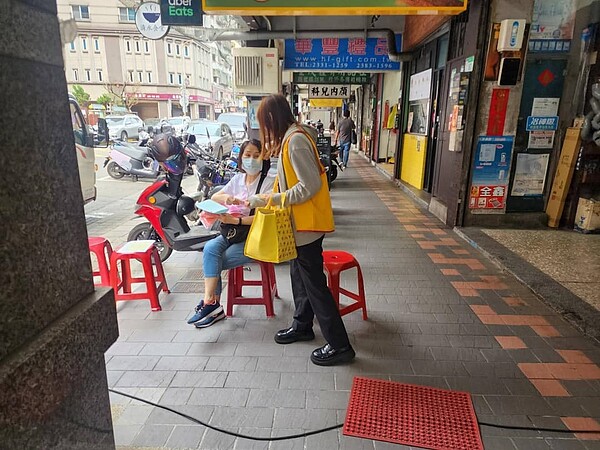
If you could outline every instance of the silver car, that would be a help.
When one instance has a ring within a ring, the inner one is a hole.
[[[197,145],[207,149],[212,148],[213,156],[219,159],[231,153],[233,147],[234,141],[231,130],[227,124],[210,121],[203,120],[199,121],[192,121],[187,129],[186,133],[195,135]]]
[[[125,141],[131,138],[134,139],[138,139],[139,135],[139,129],[145,126],[143,121],[137,116],[133,114],[126,114],[128,115],[114,116],[107,116],[106,119],[109,131],[109,136],[111,140],[119,139]]]

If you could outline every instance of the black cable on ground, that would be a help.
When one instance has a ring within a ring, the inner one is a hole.
[[[141,398],[109,388],[109,392],[124,396],[165,410],[185,418],[195,423],[225,434],[236,437],[241,438],[258,441],[281,441],[305,437],[322,433],[343,427],[343,424],[339,424],[325,428],[299,434],[276,437],[258,437],[241,434],[216,427],[202,421],[179,411]],[[479,426],[484,426],[503,429],[516,430],[522,430],[542,432],[564,433],[573,434],[590,434],[588,433],[600,434],[600,430],[571,430],[533,427],[515,426],[489,423],[485,422],[478,422]]]

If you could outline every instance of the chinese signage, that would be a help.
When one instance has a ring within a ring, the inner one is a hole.
[[[331,73],[309,72],[293,72],[293,82],[299,84],[354,84],[358,85],[367,84],[370,82],[370,75],[366,73]]]
[[[467,9],[467,0],[437,0],[433,2],[429,0],[203,0],[203,10],[211,14],[283,16],[306,15],[405,15],[428,14],[437,15],[441,14],[450,15],[460,14]]]
[[[411,76],[410,78],[410,82],[409,101],[419,100],[424,99],[429,99],[430,95],[431,85],[432,69],[429,69]]]
[[[552,131],[557,130],[559,117],[557,116],[550,117],[542,116],[527,116],[526,131]]]
[[[476,152],[474,166],[469,205],[472,210],[504,210],[506,203],[510,163],[514,140],[511,136],[492,137],[488,136],[480,136]]]
[[[161,17],[163,25],[202,26],[203,22],[202,16],[201,1],[199,0],[160,0],[161,6]]]
[[[350,93],[350,87],[342,85],[310,85],[308,93],[308,98],[348,98]]]
[[[154,93],[127,93],[128,96],[133,97],[138,99],[149,100],[181,100],[181,94]],[[213,103],[212,99],[207,97],[195,95],[187,95],[188,100],[192,102]]]
[[[285,50],[284,69],[290,70],[347,71],[400,71],[400,63],[391,61],[388,56],[387,38],[323,38],[321,39],[285,39]],[[396,48],[401,49],[401,36],[399,33],[396,37]]]
[[[136,11],[135,20],[136,26],[139,32],[146,38],[156,40],[163,38],[169,32],[169,27],[162,24],[161,17],[161,9],[159,4],[154,2],[146,2],[141,4]]]
[[[558,0],[536,0],[534,4],[534,11],[529,38],[529,52],[569,52],[571,48],[571,40],[573,37],[576,9],[576,2],[572,1]]]
[[[510,89],[502,88],[500,89],[493,89],[489,112],[487,131],[487,136],[499,136],[503,135],[509,97]]]

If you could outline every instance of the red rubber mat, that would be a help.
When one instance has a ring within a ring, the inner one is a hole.
[[[475,413],[469,393],[452,391],[421,386],[360,377],[354,377],[353,384],[343,430],[344,435],[371,439],[437,450],[484,450]]]

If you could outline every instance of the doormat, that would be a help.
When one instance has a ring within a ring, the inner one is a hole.
[[[354,377],[346,418],[343,429],[345,435],[437,450],[484,450],[472,401],[469,393],[446,390],[428,387],[360,377]]]

